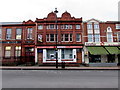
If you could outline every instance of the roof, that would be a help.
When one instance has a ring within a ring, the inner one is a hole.
[[[11,25],[18,24],[22,24],[22,22],[0,22],[0,25]]]

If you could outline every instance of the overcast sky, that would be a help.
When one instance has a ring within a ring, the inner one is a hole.
[[[73,16],[77,18],[83,17],[83,19],[84,21],[93,18],[97,19],[101,21],[117,21],[118,19],[118,3],[120,0],[0,0],[0,22],[21,22],[25,20],[26,21],[30,19],[34,21],[37,18],[42,18],[47,17],[48,13],[52,12],[57,7],[59,12],[58,15],[59,18],[63,12],[67,11],[72,14],[70,15]]]

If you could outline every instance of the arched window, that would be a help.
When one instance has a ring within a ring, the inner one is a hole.
[[[113,40],[112,29],[113,28],[109,27],[107,29],[107,42],[113,42]]]

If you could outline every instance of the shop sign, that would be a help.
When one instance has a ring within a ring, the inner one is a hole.
[[[120,42],[85,42],[85,46],[120,46]]]

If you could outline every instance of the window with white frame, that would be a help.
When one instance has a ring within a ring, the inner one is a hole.
[[[32,39],[32,36],[33,28],[28,28],[27,31],[27,39]]]
[[[16,31],[16,39],[21,39],[22,29],[21,28],[17,28]]]
[[[92,34],[88,34],[88,42],[93,42],[93,35]]]
[[[72,59],[73,57],[73,49],[61,49],[61,58],[64,59]]]
[[[91,29],[90,30],[92,29],[92,24],[87,24],[87,29]]]
[[[80,29],[80,25],[76,25],[76,29]]]
[[[57,38],[56,39],[57,35],[55,34],[47,34],[46,37],[46,41],[49,42],[55,42]]]
[[[99,34],[95,34],[94,36],[95,42],[100,42],[100,35]]]
[[[77,32],[76,36],[76,40],[77,42],[81,42],[81,34],[78,34]]]
[[[98,30],[99,28],[99,24],[94,24],[94,29]]]
[[[47,49],[47,59],[56,59],[56,55],[54,54],[56,53],[55,49]]]
[[[15,49],[15,55],[16,57],[20,57],[21,55],[21,46],[16,46]]]
[[[67,42],[71,42],[72,40],[72,34],[62,34],[61,37],[61,41]]]
[[[109,32],[107,34],[107,42],[113,42],[113,39],[112,34],[113,33]]]
[[[120,32],[118,32],[118,42],[120,42]]]
[[[66,25],[61,25],[61,29],[72,29],[72,25],[64,24]]]
[[[113,28],[109,27],[107,29],[107,42],[113,42],[113,40],[112,29]]]
[[[10,58],[11,56],[11,46],[6,46],[5,49],[5,58]]]
[[[116,24],[116,29],[120,29],[120,24]]]
[[[38,29],[41,30],[43,29],[43,25],[38,25]]]
[[[51,25],[47,25],[47,29],[56,29],[57,27],[58,30],[58,24],[56,28],[56,25],[54,24],[49,24]]]
[[[9,40],[11,39],[12,33],[12,29],[8,28],[6,30],[6,39]]]

